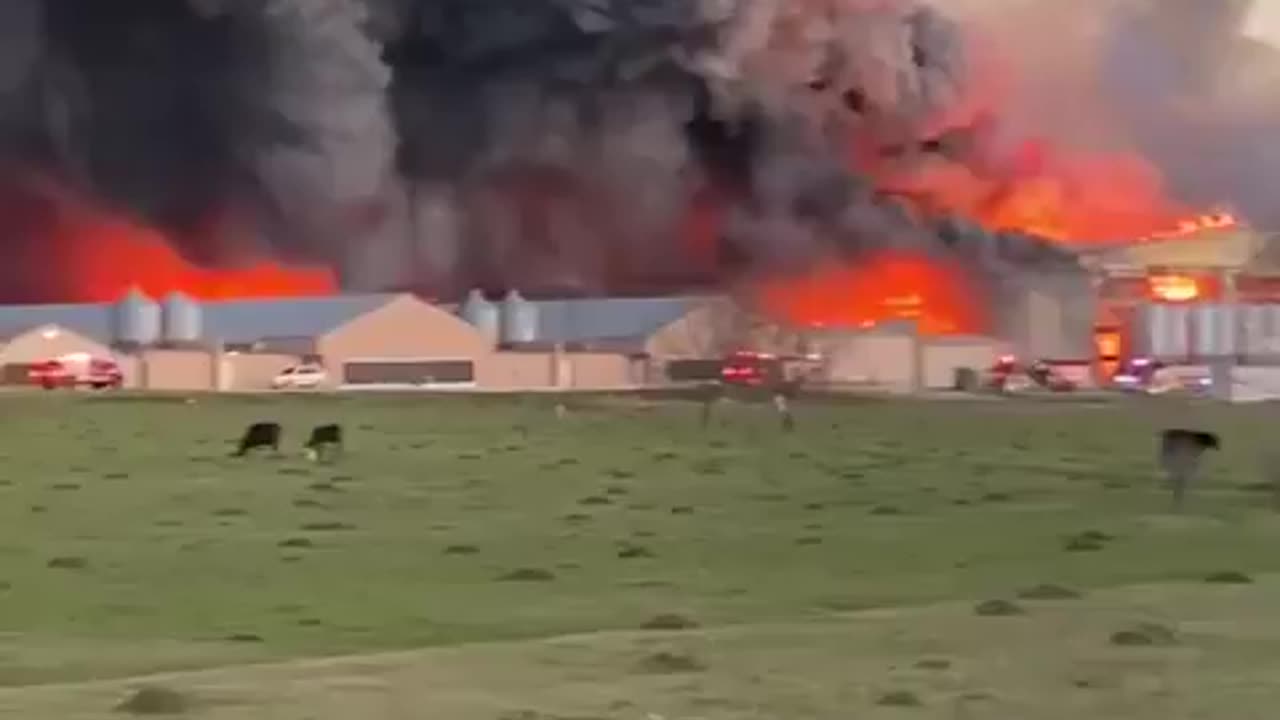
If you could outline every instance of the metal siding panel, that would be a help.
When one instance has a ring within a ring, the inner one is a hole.
[[[1238,317],[1240,334],[1239,343],[1241,353],[1250,359],[1258,359],[1266,356],[1269,330],[1267,326],[1267,309],[1265,305],[1251,304],[1241,306]]]
[[[1236,355],[1235,319],[1233,306],[1216,303],[1203,303],[1190,308],[1192,330],[1193,356],[1200,358],[1222,358]]]
[[[1187,358],[1191,352],[1188,316],[1187,307],[1160,303],[1148,303],[1139,307],[1134,316],[1134,331],[1135,349],[1138,354],[1168,360],[1180,361]]]

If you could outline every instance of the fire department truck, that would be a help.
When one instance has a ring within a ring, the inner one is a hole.
[[[123,384],[123,373],[118,363],[113,359],[93,356],[87,353],[71,353],[57,357],[40,361],[31,365],[28,371],[28,377],[31,383],[47,390],[66,388],[119,389]]]

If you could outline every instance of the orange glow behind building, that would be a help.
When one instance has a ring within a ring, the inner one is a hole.
[[[937,335],[969,334],[983,331],[989,325],[984,303],[962,273],[935,260],[905,253],[887,252],[852,265],[829,264],[804,277],[766,283],[760,292],[760,298],[768,312],[789,323],[813,327],[869,328],[886,321],[914,320],[922,333]]]
[[[205,268],[186,260],[169,244],[161,233],[118,218],[64,213],[59,217],[52,242],[58,255],[60,294],[68,302],[107,302],[117,300],[134,285],[155,298],[173,291],[180,291],[201,300],[332,295],[338,289],[332,272],[326,269],[289,267],[270,262],[259,262],[239,268]]]
[[[1151,298],[1158,301],[1173,303],[1189,302],[1199,299],[1201,295],[1200,285],[1196,277],[1181,275],[1156,275],[1148,278],[1148,290]]]

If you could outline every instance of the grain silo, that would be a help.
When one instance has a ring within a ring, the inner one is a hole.
[[[163,342],[174,344],[189,344],[199,341],[203,334],[201,306],[194,299],[180,292],[174,292],[167,296],[163,303]]]
[[[111,319],[113,342],[118,345],[135,347],[151,345],[158,341],[161,329],[161,311],[159,305],[137,287],[133,287],[113,306]]]
[[[500,310],[496,304],[486,299],[480,289],[474,289],[468,295],[461,308],[461,315],[463,319],[477,329],[492,342],[496,342],[499,336],[501,323],[500,318]]]
[[[519,344],[535,342],[538,335],[538,306],[523,298],[518,292],[513,290],[503,299],[500,316],[501,342],[505,344]]]

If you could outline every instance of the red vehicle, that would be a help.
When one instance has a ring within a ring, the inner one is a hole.
[[[28,369],[28,378],[34,384],[46,389],[88,387],[95,389],[119,389],[123,384],[123,373],[115,359],[94,357],[85,353],[74,353],[35,363]]]
[[[1029,365],[1022,364],[1016,357],[1007,355],[1001,357],[988,371],[988,386],[998,391],[1019,391],[1035,386],[1055,392],[1069,392],[1077,389],[1076,384],[1068,378],[1063,376],[1052,364],[1044,361],[1037,361]]]
[[[758,387],[774,383],[782,379],[783,375],[782,362],[774,355],[744,351],[731,354],[725,361],[721,371],[721,379],[725,384]]]
[[[776,387],[788,381],[807,381],[813,379],[816,371],[820,370],[822,359],[818,354],[777,356],[773,354],[749,351],[739,351],[731,354],[723,362],[720,373],[720,379],[723,384],[757,388],[762,387]]]

